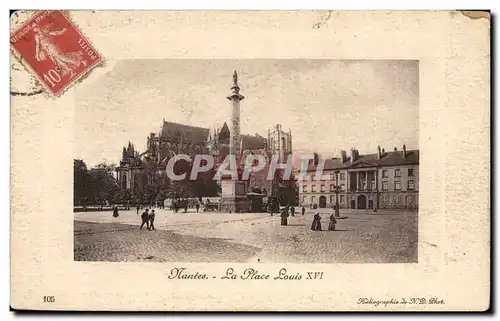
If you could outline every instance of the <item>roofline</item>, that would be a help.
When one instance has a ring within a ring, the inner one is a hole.
[[[374,168],[393,167],[402,166],[415,165],[419,165],[418,161],[417,163],[393,164],[395,165],[376,165],[370,166],[356,167],[359,168]],[[323,168],[323,171],[340,170],[356,169],[349,165],[344,167],[327,168]],[[307,169],[306,172],[314,172],[318,169]]]

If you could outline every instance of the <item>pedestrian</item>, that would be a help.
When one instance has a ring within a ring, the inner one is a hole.
[[[152,230],[156,230],[154,225],[155,215],[155,210],[153,209],[149,214],[149,228],[147,229]]]
[[[301,210],[302,212],[302,216],[304,216],[305,212],[305,208],[303,205]]]
[[[136,208],[137,212],[137,216],[139,214],[140,208],[139,204],[137,204]]]
[[[315,212],[317,213],[314,215],[312,224],[311,229],[314,231],[321,231],[321,218],[319,212]]]
[[[287,226],[287,219],[289,215],[288,212],[287,208],[284,208],[281,213],[281,225],[283,226]]]
[[[335,231],[335,226],[337,222],[336,218],[335,220],[335,215],[333,212],[330,216],[329,227],[328,225],[328,230],[333,231]]]
[[[113,217],[118,217],[119,215],[118,210],[118,206],[115,205],[113,208]]]
[[[293,217],[295,212],[295,208],[292,204],[290,207],[291,215]]]
[[[200,206],[199,202],[196,202],[196,211],[198,214]]]
[[[188,200],[185,200],[184,211],[186,214],[188,210]]]
[[[149,229],[149,218],[148,209],[146,209],[141,215],[142,223],[140,227],[140,231],[141,230],[145,223],[146,224],[146,228]]]

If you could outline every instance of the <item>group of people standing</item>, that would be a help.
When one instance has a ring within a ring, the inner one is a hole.
[[[288,218],[290,215],[291,213],[291,216],[295,216],[295,207],[292,205],[286,205],[281,212],[281,225],[286,226],[288,222]],[[301,211],[303,216],[305,213],[305,207],[302,207]]]
[[[286,206],[281,212],[281,225],[284,226],[288,226],[288,221],[289,213],[290,211],[292,217],[293,215],[294,217],[295,209],[293,206]],[[318,211],[313,217],[313,221],[311,226],[311,230],[316,231],[320,231],[322,230],[321,223],[321,217]],[[334,213],[333,212],[330,216],[329,221],[328,230],[334,231],[337,223],[337,220]],[[305,213],[305,207],[302,207],[301,211],[303,216]]]
[[[150,212],[149,209],[145,209],[145,210],[141,215],[142,223],[140,226],[140,230],[142,230],[143,226],[146,225],[147,230],[156,230],[154,225],[155,215],[155,211],[153,208]]]
[[[313,218],[313,221],[311,226],[311,230],[316,231],[320,231],[322,230],[321,223],[321,217],[318,211],[316,213]],[[333,231],[335,230],[336,225],[337,221],[335,217],[335,214],[332,213],[330,216],[328,230]]]

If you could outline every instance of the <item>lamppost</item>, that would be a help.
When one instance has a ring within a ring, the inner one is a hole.
[[[339,195],[340,191],[339,180],[339,175],[340,171],[337,170],[335,173],[335,212],[335,216],[338,217],[340,216],[339,203]]]
[[[340,187],[338,183],[338,177],[340,172],[338,169],[335,173],[336,178],[336,182],[334,187],[334,191],[336,195],[335,213],[335,217],[339,217],[339,199]]]

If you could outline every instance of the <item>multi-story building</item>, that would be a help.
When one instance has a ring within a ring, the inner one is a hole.
[[[377,209],[404,208],[413,209],[418,208],[419,150],[407,150],[404,144],[403,149],[399,152],[396,147],[392,152],[387,152],[379,146],[377,154],[359,155],[358,150],[352,147],[349,158],[343,150],[339,158],[326,159],[322,173],[316,175],[317,167],[313,165],[309,166],[304,180],[299,180],[299,195],[301,204],[307,206],[315,204],[319,207],[333,207],[337,200],[337,193],[339,208],[362,209]]]

